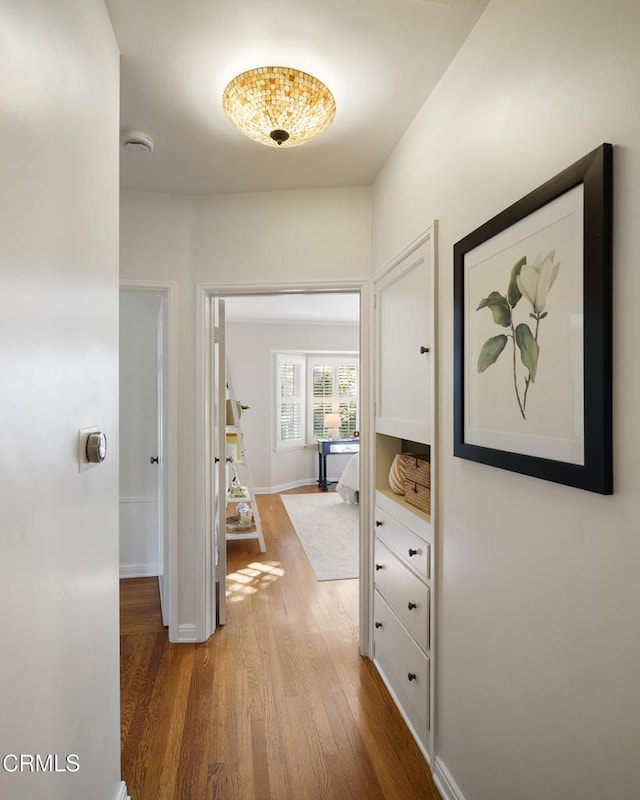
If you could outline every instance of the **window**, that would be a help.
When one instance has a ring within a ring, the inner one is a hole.
[[[339,438],[350,438],[359,428],[359,359],[352,354],[330,356],[276,353],[276,449],[299,447],[330,435],[324,424],[325,414],[340,414]]]
[[[306,359],[301,355],[279,353],[276,357],[276,405],[277,409],[276,424],[276,447],[280,449],[290,447],[302,447],[305,443],[305,375]]]
[[[308,428],[311,439],[324,438],[329,435],[324,423],[325,414],[337,413],[340,417],[339,438],[350,438],[359,427],[358,420],[358,408],[359,370],[358,359],[342,357],[318,358],[308,358]]]

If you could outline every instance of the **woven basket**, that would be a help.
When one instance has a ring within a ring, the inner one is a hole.
[[[404,454],[405,466],[405,480],[411,483],[419,484],[428,487],[430,486],[430,463],[427,456],[418,454]]]
[[[405,501],[409,504],[428,514],[431,512],[430,493],[430,487],[405,480]]]
[[[430,495],[430,463],[427,456],[423,454],[404,454],[403,457],[405,465],[404,488],[405,501],[410,505],[415,507],[427,514],[430,514],[431,508]]]

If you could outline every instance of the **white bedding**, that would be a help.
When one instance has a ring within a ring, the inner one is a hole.
[[[348,462],[337,484],[336,490],[345,502],[354,504],[359,502],[359,454],[355,454]]]

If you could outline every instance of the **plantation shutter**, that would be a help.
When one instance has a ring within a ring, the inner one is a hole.
[[[276,446],[278,449],[305,445],[305,357],[289,354],[278,354],[276,358],[277,380]]]
[[[350,438],[358,428],[358,408],[359,374],[358,360],[354,358],[338,358],[329,357],[322,359],[310,358],[308,362],[310,377],[309,395],[311,395],[309,428],[314,438],[325,438],[329,435],[324,423],[325,414],[339,413],[341,419],[339,432],[340,438]]]
[[[342,438],[350,438],[359,427],[358,414],[359,368],[357,362],[348,364],[340,364],[337,368],[338,394],[338,408],[341,420],[340,434]]]
[[[310,363],[312,378],[312,413],[313,421],[312,425],[314,438],[324,438],[327,434],[324,424],[324,418],[325,414],[333,413],[333,407],[334,385],[335,378],[333,366],[325,364]]]

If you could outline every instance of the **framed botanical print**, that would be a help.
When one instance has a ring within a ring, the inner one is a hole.
[[[454,252],[454,456],[604,494],[612,494],[611,391],[611,358],[612,146],[605,143],[456,243]]]

